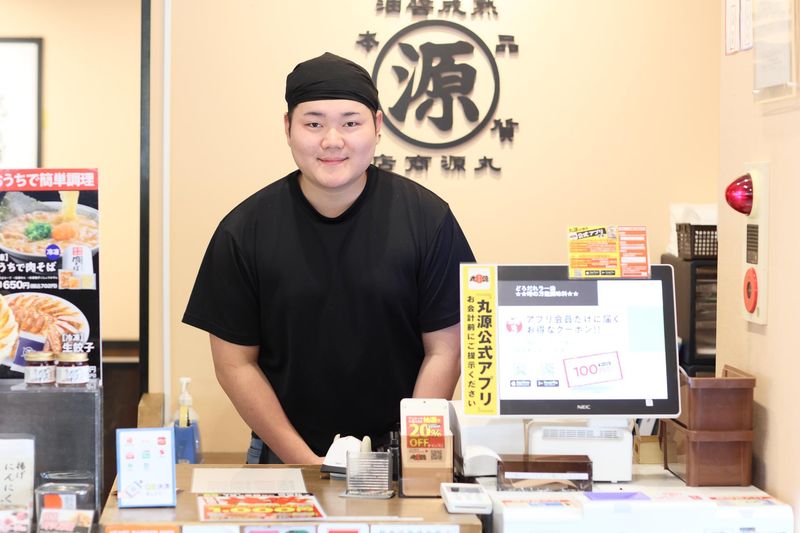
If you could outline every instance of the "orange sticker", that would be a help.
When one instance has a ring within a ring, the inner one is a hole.
[[[406,434],[407,446],[411,448],[434,448],[439,449],[445,447],[444,428],[443,416],[430,416],[406,416]]]

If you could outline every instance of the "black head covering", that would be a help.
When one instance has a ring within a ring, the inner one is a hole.
[[[351,61],[327,52],[321,56],[299,63],[287,77],[285,96],[289,109],[293,109],[299,103],[318,100],[337,99],[353,100],[362,103],[374,111],[379,109],[378,91],[371,77],[364,68]]]

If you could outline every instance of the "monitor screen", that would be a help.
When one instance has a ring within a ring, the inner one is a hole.
[[[462,265],[462,345],[463,397],[466,414],[530,416],[583,416],[606,415],[630,417],[675,417],[679,411],[677,342],[672,268],[668,265],[652,265],[650,279],[613,279],[569,280],[567,266],[541,265]]]

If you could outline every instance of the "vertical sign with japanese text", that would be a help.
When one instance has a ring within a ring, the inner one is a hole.
[[[0,435],[0,508],[7,506],[21,506],[29,508],[33,506],[34,486],[34,456],[35,444],[33,435]]]
[[[98,174],[96,169],[10,169],[0,171],[0,363],[16,371],[23,371],[26,353],[39,351],[87,353],[89,364],[100,370],[99,287],[99,237]]]
[[[465,413],[479,415],[498,415],[497,384],[496,337],[496,297],[497,269],[496,265],[461,265],[461,293],[462,391]]]

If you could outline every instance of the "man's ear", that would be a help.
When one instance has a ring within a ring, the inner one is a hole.
[[[290,135],[291,125],[288,112],[284,114],[284,126],[285,134],[287,139],[287,143],[290,139]]]
[[[375,120],[376,136],[380,136],[381,130],[382,129],[383,115],[382,111],[378,110],[375,115]]]

